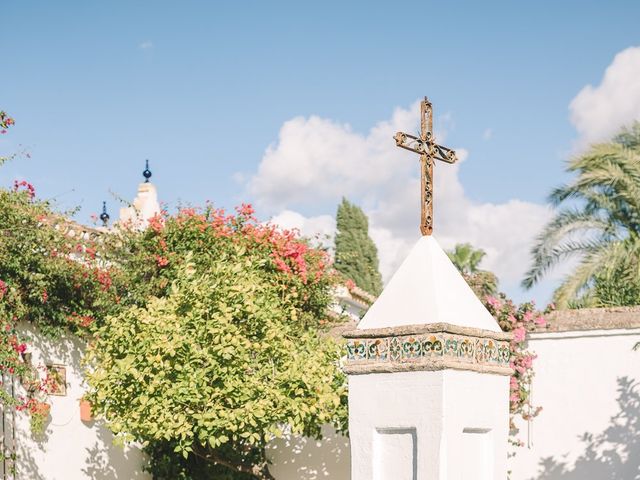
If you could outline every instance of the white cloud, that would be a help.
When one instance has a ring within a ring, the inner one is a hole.
[[[612,62],[607,68],[601,82],[598,86],[586,85],[570,103],[570,114],[571,120],[579,135],[576,146],[580,149],[592,143],[607,140],[619,131],[621,127],[628,125],[634,120],[640,120],[640,47],[630,47],[617,54]]]
[[[305,233],[315,230],[328,234],[335,228],[333,216],[327,214],[309,218],[300,213],[310,210],[333,213],[342,196],[360,204],[370,217],[370,234],[378,246],[381,273],[387,281],[419,236],[419,171],[418,156],[396,147],[392,137],[399,130],[411,132],[419,125],[417,101],[409,109],[395,109],[390,120],[378,122],[367,134],[355,133],[350,126],[315,116],[308,118],[298,117],[284,123],[280,131],[278,141],[268,148],[255,175],[248,181],[248,187],[262,211],[281,212],[272,221],[288,227],[295,226]],[[467,197],[457,174],[468,155],[467,150],[457,148],[459,161],[455,166],[437,162],[435,169],[435,233],[443,248],[449,248],[458,242],[470,242],[487,252],[485,266],[495,271],[502,280],[513,284],[518,283],[529,264],[529,252],[532,240],[550,216],[550,211],[541,205],[515,200],[499,204],[475,203]],[[437,139],[444,143],[444,132],[437,132]]]
[[[290,205],[303,206],[312,205],[322,201],[338,199],[343,195],[367,197],[372,190],[397,181],[404,181],[410,172],[416,169],[416,159],[394,147],[392,136],[399,130],[413,131],[418,123],[417,115],[408,110],[396,109],[390,121],[377,123],[366,136],[352,131],[348,124],[341,124],[315,116],[308,118],[298,117],[284,123],[280,131],[278,142],[268,148],[260,164],[257,174],[250,180],[249,189],[261,207],[276,210]],[[418,108],[416,103],[411,109]]]
[[[143,50],[147,50],[153,48],[153,44],[151,41],[147,40],[148,41],[141,42],[138,46],[139,49]]]
[[[487,141],[491,139],[493,135],[493,130],[490,128],[486,128],[488,129],[485,129],[482,135],[483,140]]]
[[[232,174],[232,179],[235,183],[240,184],[244,184],[246,181],[246,177],[244,173],[240,172],[236,172]]]

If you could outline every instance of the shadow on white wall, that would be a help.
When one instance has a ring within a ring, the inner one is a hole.
[[[599,433],[586,432],[580,436],[581,441],[584,445],[584,450],[574,462],[568,462],[561,457],[546,457],[541,460],[539,474],[530,480],[603,480],[607,479],[634,480],[640,480],[640,387],[638,382],[625,376],[617,379],[617,395],[618,411],[610,418],[610,425],[603,431]],[[557,426],[562,429],[562,424]]]
[[[350,476],[350,450],[348,438],[338,434],[331,426],[325,425],[322,429],[322,441],[306,437],[288,435],[270,442],[267,448],[267,454],[272,464],[269,469],[272,475],[278,480],[318,480],[322,479],[341,480],[348,480]]]

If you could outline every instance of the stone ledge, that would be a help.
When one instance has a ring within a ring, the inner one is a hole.
[[[503,376],[511,376],[514,372],[512,368],[506,367],[476,364],[470,364],[462,362],[457,362],[453,360],[433,360],[429,362],[417,363],[381,364],[362,364],[360,365],[348,364],[343,367],[343,371],[349,375],[358,375],[376,373],[388,373],[418,371],[438,371],[450,369],[455,370],[471,371],[479,373],[484,373],[495,374]]]
[[[371,329],[355,329],[347,331],[342,334],[344,338],[372,338],[397,336],[414,335],[429,333],[447,333],[484,338],[491,338],[495,340],[511,340],[512,334],[508,332],[495,332],[487,330],[467,327],[463,327],[445,323],[434,323],[432,324],[408,325],[407,326],[383,328]]]
[[[633,329],[640,329],[640,306],[633,307],[621,307],[591,308],[571,310],[560,310],[553,312],[546,317],[549,327],[545,329],[538,329],[535,333],[550,332],[583,331],[590,330]]]

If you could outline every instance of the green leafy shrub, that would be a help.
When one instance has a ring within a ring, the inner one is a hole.
[[[157,216],[143,232],[123,231],[115,243],[120,245],[123,275],[131,280],[129,292],[122,298],[123,308],[98,328],[87,359],[92,370],[89,378],[95,410],[106,418],[111,429],[122,438],[145,442],[152,457],[152,470],[157,478],[225,478],[270,478],[265,451],[266,442],[286,431],[319,437],[322,424],[330,423],[341,429],[346,423],[346,382],[338,366],[340,347],[321,333],[334,279],[328,268],[326,253],[312,248],[293,233],[258,224],[249,205],[243,205],[236,216],[208,207],[204,210],[184,209],[174,216]]]

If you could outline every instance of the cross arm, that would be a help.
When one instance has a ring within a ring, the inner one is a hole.
[[[423,140],[418,137],[400,132],[398,132],[394,137],[397,146],[419,154],[424,154],[428,153],[427,146]]]
[[[394,137],[397,146],[419,154],[426,154],[430,155],[435,159],[451,164],[455,163],[457,161],[457,157],[455,151],[447,147],[439,145],[428,140],[425,141],[418,137],[408,134],[399,131]]]
[[[447,147],[442,146],[437,144],[433,144],[434,150],[435,150],[434,154],[434,158],[441,161],[451,164],[455,163],[457,160],[457,156],[455,151]]]

